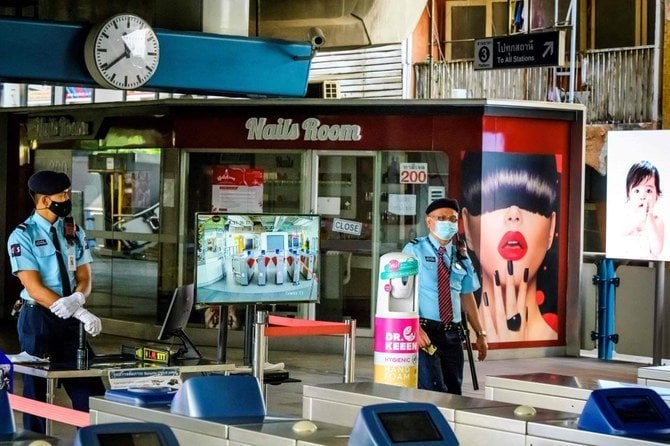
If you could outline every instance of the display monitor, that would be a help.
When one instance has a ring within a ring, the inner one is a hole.
[[[85,426],[77,430],[74,442],[74,446],[113,446],[117,445],[138,446],[175,446],[179,444],[172,430],[165,424],[149,422],[119,422]]]
[[[319,241],[320,219],[318,215],[298,214],[197,213],[195,222],[197,258],[195,289],[196,303],[207,304],[315,302],[319,296]]]
[[[194,302],[194,284],[188,284],[175,289],[174,293],[159,334],[157,340],[164,341],[168,341],[173,337],[178,337],[181,341],[182,345],[174,356],[174,359],[198,359],[202,357],[200,353],[184,331],[189,319]]]
[[[437,407],[430,403],[406,402],[408,403],[387,403],[370,405],[362,407],[354,424],[349,441],[349,446],[360,446],[373,444],[382,445],[425,446],[431,445],[456,446],[460,444],[449,425]]]

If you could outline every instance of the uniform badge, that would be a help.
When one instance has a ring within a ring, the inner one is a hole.
[[[433,256],[425,256],[425,261],[430,262],[436,262],[436,258]]]
[[[21,255],[21,248],[20,244],[12,244],[10,247],[10,249],[12,257],[17,257]]]
[[[48,240],[42,239],[35,241],[35,246],[39,247],[44,246],[46,246],[48,244],[47,241]]]

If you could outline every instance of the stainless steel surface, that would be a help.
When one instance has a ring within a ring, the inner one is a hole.
[[[350,383],[355,381],[355,365],[356,343],[356,320],[347,317],[344,322],[349,328],[349,333],[344,335],[344,383]]]
[[[656,366],[660,366],[662,363],[664,319],[665,313],[664,307],[665,307],[664,297],[665,283],[665,261],[655,261],[656,268],[655,281],[655,303],[653,331],[653,352],[652,365]]]
[[[354,423],[361,407],[373,404],[380,404],[392,402],[404,402],[417,401],[431,403],[437,407],[448,422],[453,425],[456,410],[466,408],[479,408],[503,406],[507,403],[429,391],[368,382],[357,383],[329,384],[317,386],[303,386],[303,417],[316,421],[329,422],[351,427]]]
[[[515,404],[522,404],[580,414],[591,393],[595,389],[629,386],[638,386],[633,382],[625,382],[594,378],[590,376],[572,376],[549,373],[532,373],[516,375],[487,376],[485,394],[487,399]],[[654,387],[654,389],[666,403],[670,405],[670,388],[662,388]]]
[[[670,444],[670,442],[664,441],[653,441],[607,435],[577,429],[578,418],[573,419],[540,421],[538,422],[531,421],[527,425],[528,445],[542,444],[543,443],[533,441],[533,438],[547,439],[563,442],[561,443],[551,443],[556,444],[598,446],[643,446],[665,444]]]
[[[55,396],[56,380],[60,379],[90,377],[106,377],[109,371],[118,368],[112,367],[93,367],[85,370],[67,369],[55,367],[47,363],[18,363],[14,365],[14,373],[29,375],[46,379],[46,402],[50,404],[54,403]],[[218,372],[223,373],[235,370],[235,364],[219,364],[206,360],[197,360],[193,365],[172,365],[180,367],[180,373],[197,373]],[[46,419],[45,434],[51,436],[53,428],[53,423],[51,419]],[[139,367],[141,363],[135,365]]]
[[[237,442],[254,445],[296,445],[298,441],[321,445],[346,445],[352,429],[346,427],[320,422],[316,422],[317,430],[312,433],[305,433],[301,434],[294,432],[292,428],[296,421],[283,421],[281,422],[268,422],[260,424],[242,425],[229,427],[229,440],[232,442]]]
[[[223,439],[228,438],[229,430],[229,426],[223,423],[196,418],[171,413],[168,407],[162,408],[151,408],[134,406],[127,404],[110,401],[100,397],[94,397],[90,398],[91,420],[92,424],[100,424],[100,417],[109,414],[125,418],[141,421],[162,423],[166,424],[172,428],[204,435]],[[102,422],[106,422],[103,418]]]
[[[655,379],[655,380],[668,381],[670,382],[670,366],[664,365],[666,366],[658,366],[642,367],[638,368],[638,378]]]
[[[266,352],[267,340],[265,336],[265,326],[267,322],[268,313],[265,311],[256,311],[253,329],[253,356],[252,360],[253,370],[253,374],[260,384],[264,382],[264,367],[266,360]],[[266,398],[264,393],[264,395],[264,401]]]

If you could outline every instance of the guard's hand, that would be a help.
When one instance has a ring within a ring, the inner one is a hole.
[[[84,327],[85,331],[93,336],[97,336],[102,330],[101,320],[96,316],[89,311],[83,308],[80,308],[72,315],[77,319],[84,323]]]
[[[418,347],[421,349],[425,348],[431,345],[431,340],[422,328],[423,327],[419,326],[419,330],[417,342],[418,343]]]
[[[70,295],[60,298],[53,303],[50,307],[51,312],[61,318],[66,319],[72,316],[78,309],[82,307],[85,301],[85,297],[83,293],[79,292],[76,292]]]

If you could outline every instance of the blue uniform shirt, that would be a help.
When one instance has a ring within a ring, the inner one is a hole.
[[[419,262],[419,316],[422,318],[440,321],[438,301],[437,268],[439,242],[429,235],[412,240],[406,245],[402,252],[416,257]],[[450,242],[446,247],[445,255],[443,260],[450,269],[450,275],[451,295],[453,311],[453,322],[461,322],[461,293],[468,293],[473,292],[480,288],[480,283],[475,273],[470,259],[464,259],[459,262],[456,258],[456,248]]]
[[[12,272],[15,276],[19,270],[31,270],[38,271],[41,277],[42,283],[60,296],[63,294],[56,249],[52,241],[50,231],[51,223],[35,212],[10,234],[7,245]],[[74,254],[75,262],[77,267],[91,262],[92,258],[85,240],[84,231],[79,228],[76,232],[76,239],[71,247],[64,237],[63,220],[59,218],[54,224],[59,240],[59,244],[64,251],[62,255],[66,268],[68,264],[68,255]],[[76,288],[74,277],[74,271],[68,271],[72,291]],[[32,299],[24,288],[21,292],[21,297],[25,299]]]

